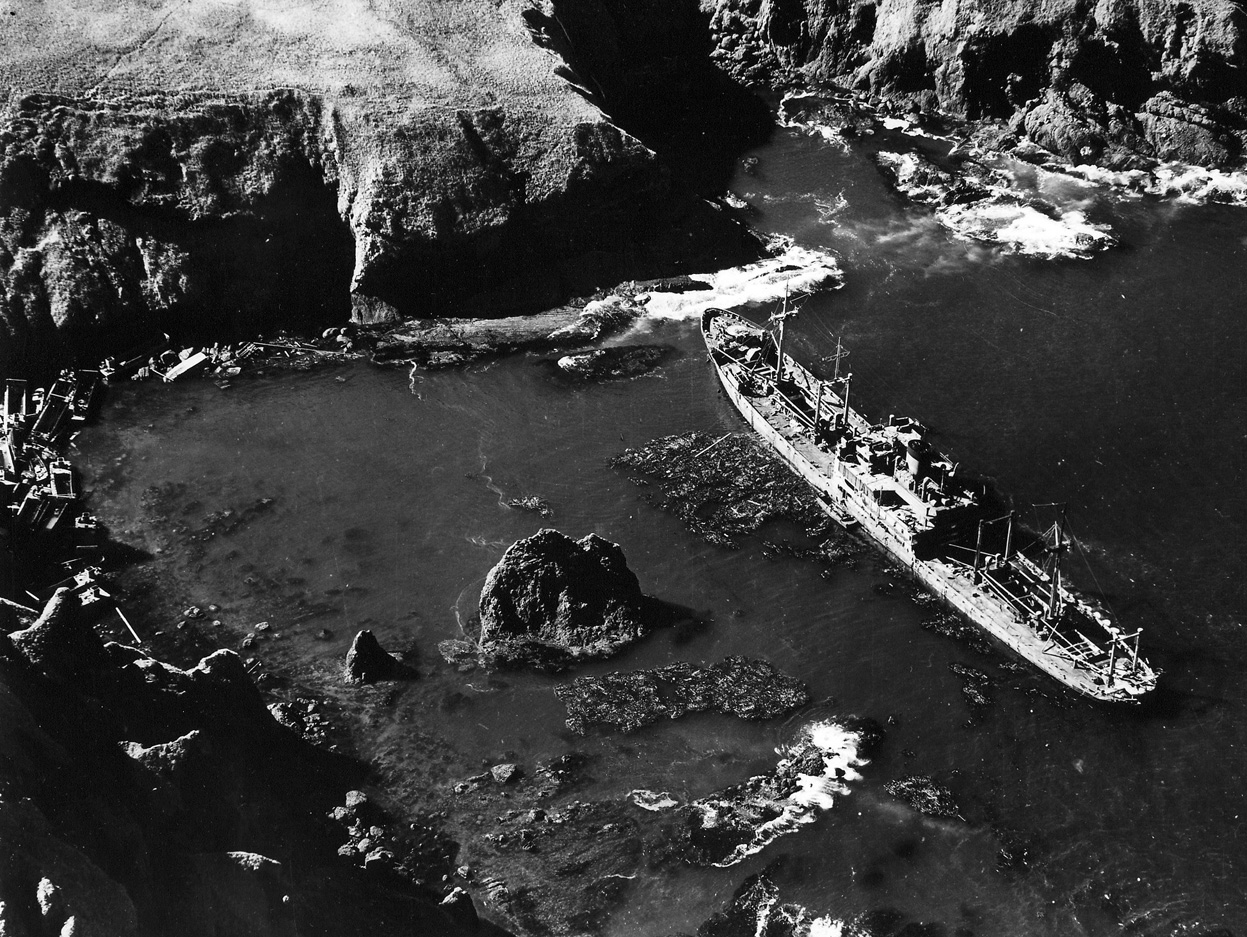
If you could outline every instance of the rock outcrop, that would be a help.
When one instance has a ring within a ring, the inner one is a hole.
[[[1238,164],[1247,143],[1247,21],[1233,2],[1153,4],[1132,0],[1092,6],[1069,0],[1018,0],[1008,3],[969,2],[932,6],[910,0],[894,3],[764,0],[714,0],[711,26],[717,63],[743,80],[762,84],[830,81],[923,111],[938,109],[965,119],[1006,121],[1011,132],[1028,134],[1039,145],[1074,161],[1130,169],[1149,159],[1177,159],[1212,167]]]
[[[592,533],[578,541],[550,528],[514,543],[486,577],[480,600],[480,651],[485,663],[497,666],[531,666],[548,670],[560,669],[578,659],[609,656],[648,633],[659,621],[657,605],[645,596],[620,547]]]
[[[31,627],[0,638],[0,865],[0,934],[212,935],[226,933],[261,937],[365,931],[385,934],[388,919],[427,933],[479,933],[467,908],[440,908],[443,894],[394,877],[380,881],[367,867],[343,866],[331,827],[315,821],[366,775],[366,767],[310,746],[275,722],[237,655],[220,650],[188,669],[175,668],[133,648],[100,642],[89,625],[73,615],[74,598],[64,590],[56,595]],[[297,855],[299,879],[292,878],[287,859]],[[450,870],[445,854],[438,875]]]
[[[278,325],[384,321],[400,316],[533,311],[621,280],[743,260],[758,253],[745,231],[676,184],[654,151],[626,128],[653,112],[646,101],[680,102],[707,128],[719,113],[743,114],[741,102],[753,102],[746,135],[714,135],[725,149],[757,141],[769,125],[765,107],[709,64],[704,21],[691,1],[655,5],[642,16],[615,0],[529,7],[513,2],[386,3],[367,6],[336,0],[305,15],[251,12],[246,5],[165,7],[125,0],[103,16],[81,0],[54,0],[8,19],[0,38],[0,83],[7,91],[0,124],[0,370],[23,368],[133,344],[143,335],[166,330],[183,342],[253,334]],[[574,36],[576,73],[545,51]]]
[[[366,629],[358,632],[347,654],[344,664],[344,679],[349,683],[368,684],[384,680],[408,679],[415,676],[414,671],[400,660],[384,650],[372,632]]]

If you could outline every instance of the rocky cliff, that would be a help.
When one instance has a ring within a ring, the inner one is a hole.
[[[916,108],[941,110],[964,119],[998,119],[1013,134],[1025,133],[1040,145],[1079,162],[1125,167],[1142,160],[1180,160],[1221,167],[1240,164],[1247,141],[1247,14],[1232,0],[1010,0],[951,0],[940,4],[915,0],[705,0],[712,17],[716,62],[743,80],[768,82],[832,81],[854,89],[899,99]]]
[[[687,98],[708,127],[713,110],[754,102],[743,138],[756,139],[768,124],[764,109],[708,63],[707,25],[692,2],[656,5],[639,19],[619,0],[533,5],[482,0],[262,4],[245,0],[216,4],[121,2],[104,14],[86,0],[50,0],[36,8],[20,7],[0,23],[0,187],[0,369],[32,366],[130,343],[156,330],[187,340],[246,335],[281,325],[384,320],[399,316],[527,311],[627,278],[740,259],[756,249],[736,226],[676,184],[655,152],[622,126],[653,131],[630,88],[672,103]],[[559,50],[573,57],[577,71],[558,58]]]
[[[441,893],[394,874],[378,875],[351,862],[340,847],[341,834],[327,815],[347,789],[365,778],[365,766],[311,745],[276,722],[236,654],[222,649],[186,671],[96,636],[76,598],[61,589],[36,621],[7,635],[0,629],[0,868],[0,933],[18,935],[253,935],[384,933],[492,934],[496,931],[446,906]]]

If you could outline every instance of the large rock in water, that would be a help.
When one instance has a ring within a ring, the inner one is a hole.
[[[553,529],[545,529],[512,545],[487,576],[480,599],[480,649],[485,663],[504,666],[534,666],[544,669],[561,669],[576,659],[608,656],[644,635],[657,623],[656,604],[644,595],[619,546],[592,533],[577,541]]]
[[[344,678],[349,683],[371,683],[381,680],[394,680],[414,677],[415,673],[397,658],[385,651],[371,631],[365,629],[358,632],[346,657],[344,667]]]

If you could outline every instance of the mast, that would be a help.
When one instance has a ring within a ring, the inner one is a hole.
[[[847,416],[849,408],[849,391],[852,375],[850,372],[842,379],[844,384],[843,399],[843,403],[841,413],[841,421],[847,424]]]
[[[779,384],[783,378],[783,356],[784,322],[788,314],[788,290],[786,284],[785,289],[782,311],[776,317],[778,320],[778,336],[776,342],[776,353],[777,357],[776,366],[776,384]]]
[[[1013,534],[1014,514],[1015,512],[1011,510],[1008,515],[1007,522],[1007,530],[1005,547],[1003,560],[1007,562],[1011,554],[1011,549]]]
[[[983,534],[984,521],[979,519],[977,530],[977,534],[973,565],[973,580],[977,585],[981,580],[980,569],[980,564]]]
[[[1053,526],[1054,537],[1053,554],[1053,563],[1051,579],[1051,589],[1048,614],[1050,618],[1055,621],[1059,613],[1059,597],[1061,574],[1060,556],[1062,548],[1061,517],[1058,517]]]
[[[821,416],[821,407],[825,385],[825,381],[819,379],[813,418],[813,428],[817,439],[818,422]]]

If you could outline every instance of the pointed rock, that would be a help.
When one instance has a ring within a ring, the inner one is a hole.
[[[382,680],[412,679],[416,673],[392,655],[384,650],[370,630],[361,630],[356,636],[346,657],[344,669],[344,679],[349,683],[367,684]]]

